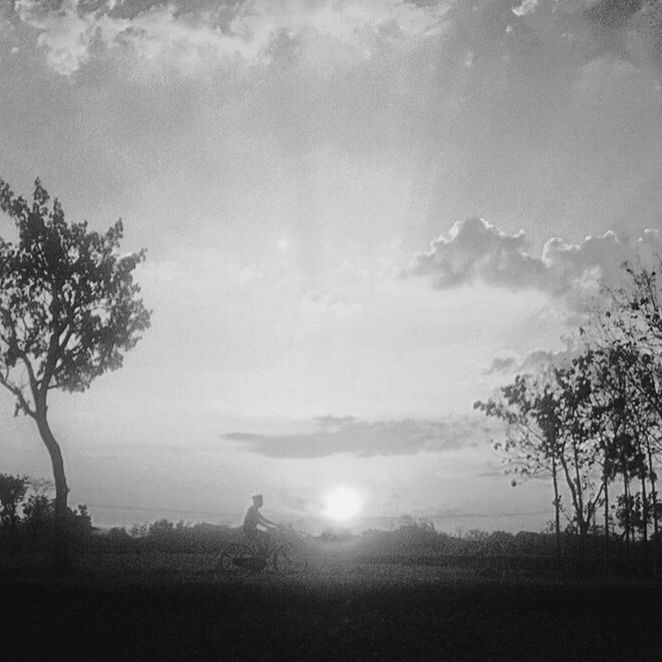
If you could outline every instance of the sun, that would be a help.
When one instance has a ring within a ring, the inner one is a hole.
[[[329,518],[339,521],[346,521],[350,520],[358,515],[362,508],[362,500],[360,494],[354,489],[347,487],[340,486],[333,489],[324,496],[324,515]]]

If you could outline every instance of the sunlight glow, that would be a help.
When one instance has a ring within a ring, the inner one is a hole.
[[[324,500],[325,504],[324,513],[328,518],[340,521],[347,521],[357,516],[361,510],[362,506],[362,500],[360,495],[356,490],[346,487],[336,487],[325,496]]]

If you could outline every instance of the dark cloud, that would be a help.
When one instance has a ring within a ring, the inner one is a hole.
[[[587,19],[592,28],[594,38],[607,51],[634,62],[647,61],[654,64],[658,69],[662,67],[662,3],[658,0],[600,0],[583,11],[582,16]]]
[[[439,420],[422,420],[408,419],[370,422],[350,417],[326,416],[316,419],[319,427],[311,432],[285,435],[255,434],[243,432],[234,432],[221,436],[224,440],[238,442],[246,446],[247,450],[266,456],[285,458],[314,458],[343,453],[364,456],[409,455],[424,452],[441,452],[474,446],[484,441],[487,423],[481,418],[472,416],[452,417]]]
[[[637,68],[642,66],[662,69],[662,1],[654,0],[523,0],[512,12],[518,17],[535,23],[544,17],[545,24],[552,27],[552,33],[572,42],[574,52],[581,53],[586,62],[607,55],[630,62]]]
[[[627,25],[629,21],[635,14],[641,10],[644,4],[643,0],[601,0],[584,11],[584,16],[604,29],[618,29]]]

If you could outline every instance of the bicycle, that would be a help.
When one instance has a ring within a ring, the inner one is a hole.
[[[274,570],[282,576],[294,576],[305,572],[308,566],[308,560],[299,540],[286,540],[282,531],[278,530],[277,539],[269,541],[267,547],[262,550],[256,548],[253,544],[242,542],[232,542],[223,549],[215,566],[215,572],[221,572],[225,575],[239,577],[252,573],[256,574],[266,569],[270,562]]]

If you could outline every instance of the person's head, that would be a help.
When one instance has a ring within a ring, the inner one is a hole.
[[[263,505],[263,495],[261,494],[257,494],[252,497],[253,503],[255,506],[259,508]]]

